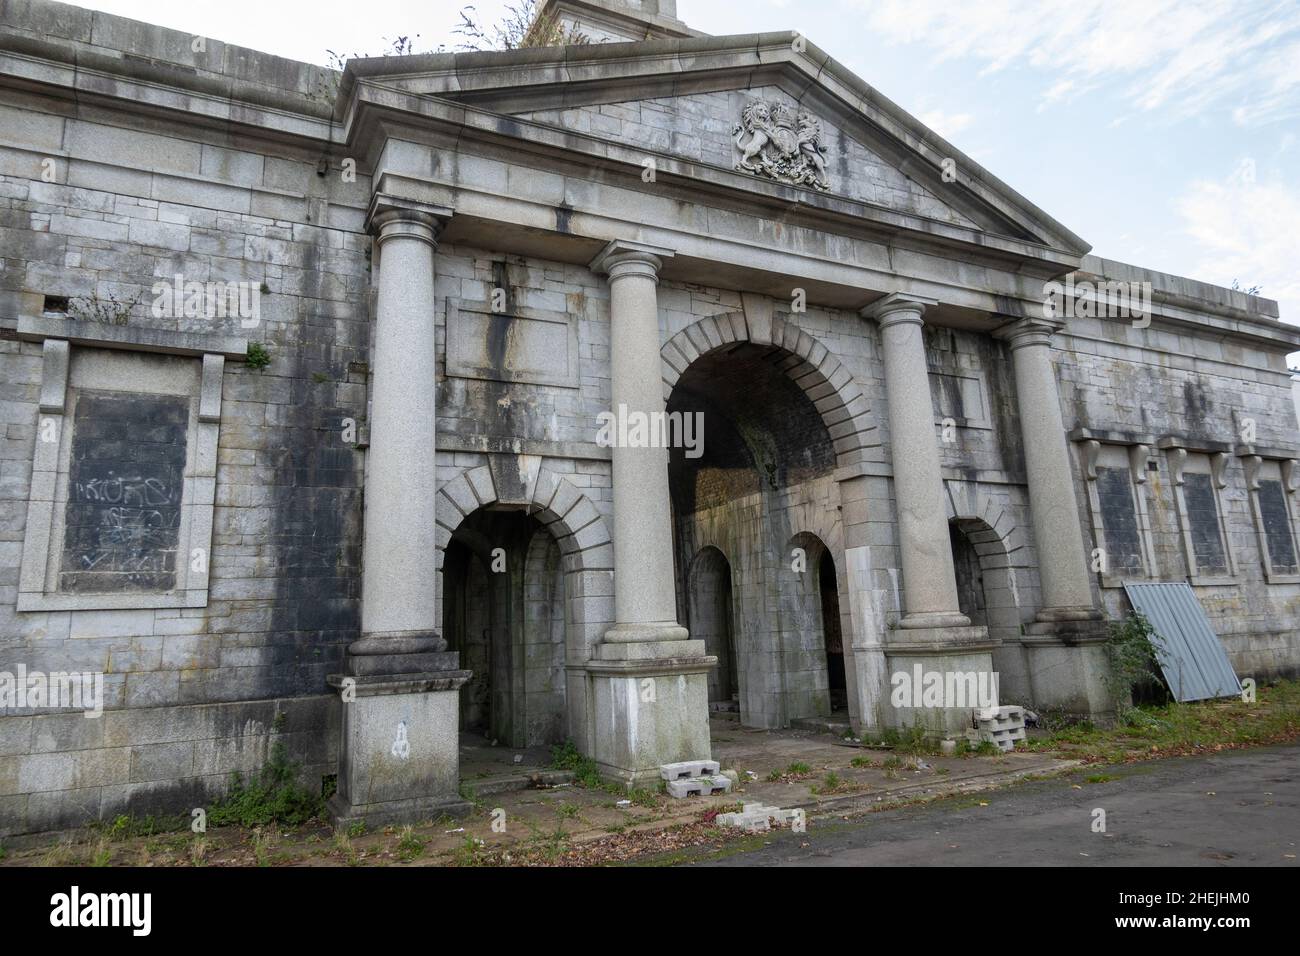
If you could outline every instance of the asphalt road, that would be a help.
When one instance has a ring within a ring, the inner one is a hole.
[[[814,820],[805,833],[774,832],[770,845],[732,856],[691,865],[760,866],[1034,865],[1043,866],[1300,866],[1300,746],[1295,745],[1112,767],[1096,767],[1072,776],[947,800],[935,804],[874,813],[850,821]],[[1096,808],[1105,810],[1105,833],[1092,831]],[[1113,781],[1086,784],[1084,777],[1102,773],[1116,777]]]

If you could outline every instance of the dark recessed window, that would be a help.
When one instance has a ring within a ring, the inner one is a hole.
[[[1258,491],[1258,504],[1266,541],[1271,572],[1278,574],[1297,574],[1297,558],[1291,520],[1285,494],[1280,480],[1260,480]]]
[[[44,297],[43,312],[46,314],[52,314],[67,315],[69,311],[69,298],[65,296],[57,296],[47,295]]]
[[[1098,467],[1097,472],[1097,488],[1110,571],[1117,573],[1142,573],[1143,566],[1136,510],[1128,468]]]
[[[1187,508],[1187,517],[1198,574],[1227,574],[1228,566],[1222,535],[1216,495],[1211,476],[1204,473],[1189,473],[1185,475],[1184,496]]]

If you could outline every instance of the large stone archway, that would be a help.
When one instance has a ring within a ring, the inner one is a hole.
[[[796,718],[828,716],[829,712],[826,662],[792,637],[798,629],[790,611],[790,546],[799,534],[814,536],[834,571],[835,631],[847,673],[842,691],[852,723],[873,723],[879,688],[867,688],[855,662],[856,632],[841,506],[841,476],[861,474],[864,464],[881,458],[877,428],[864,394],[838,359],[817,339],[788,320],[753,309],[705,318],[672,336],[661,348],[662,372],[669,411],[699,409],[706,415],[707,438],[702,456],[694,466],[674,450],[669,461],[678,535],[679,591],[684,609],[693,599],[691,575],[682,573],[706,547],[717,547],[729,560],[736,587],[734,629],[739,667],[739,705],[742,724],[757,727],[784,727]],[[825,633],[820,624],[807,632]]]

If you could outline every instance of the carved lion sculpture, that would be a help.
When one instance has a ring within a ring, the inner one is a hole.
[[[761,165],[753,163],[753,159],[761,154],[771,140],[772,130],[769,106],[764,101],[755,101],[746,105],[742,112],[742,121],[733,128],[734,143],[741,151],[742,155],[735,168],[751,172],[762,172]],[[742,144],[742,139],[748,134],[751,138],[747,144]]]

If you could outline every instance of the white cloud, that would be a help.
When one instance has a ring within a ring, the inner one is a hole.
[[[1245,5],[1219,0],[988,0],[980,3],[954,4],[945,0],[851,0],[865,12],[867,27],[895,43],[921,43],[942,59],[966,57],[985,61],[984,73],[1025,65],[1045,71],[1044,103],[1071,99],[1105,82],[1120,83],[1123,98],[1136,109],[1188,116],[1217,106],[1229,109],[1236,123],[1248,126],[1300,116],[1300,4],[1281,0]]]
[[[951,141],[955,135],[970,126],[974,117],[968,113],[948,113],[941,110],[930,110],[921,113],[918,118],[923,124],[932,129],[947,140]]]
[[[1300,190],[1278,182],[1258,182],[1240,174],[1240,169],[1224,182],[1196,180],[1175,204],[1183,219],[1185,231],[1195,244],[1194,253],[1201,257],[1192,274],[1198,279],[1228,286],[1235,278],[1244,287],[1260,285],[1262,296],[1278,301],[1282,320],[1300,325],[1300,233],[1295,226],[1300,220]]]

